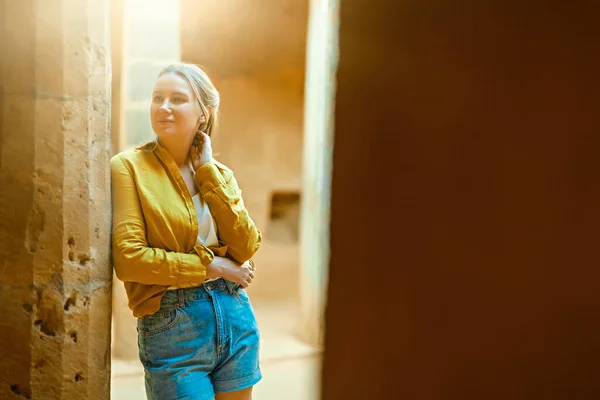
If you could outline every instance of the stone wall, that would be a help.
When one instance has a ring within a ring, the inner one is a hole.
[[[160,70],[165,66],[171,63],[180,61],[179,20],[180,15],[179,1],[165,0],[125,0],[123,4],[123,36],[121,59],[121,89],[120,94],[121,110],[119,151],[130,148],[154,139],[155,137],[150,124],[149,112],[153,85]]]
[[[16,1],[4,0],[0,2],[1,85],[0,96],[0,300],[3,312],[0,322],[0,398],[63,399],[107,399],[109,395],[110,361],[111,269],[109,262],[110,198],[108,164],[110,153],[110,63],[108,25],[108,4],[107,0],[57,1]]]
[[[300,269],[300,283],[302,318],[299,334],[305,341],[318,346],[322,345],[323,326],[329,257],[330,193],[331,183],[335,97],[335,81],[338,57],[339,0],[312,0],[310,4],[309,29],[307,44],[307,68],[304,122],[303,195],[301,212]]]
[[[232,0],[199,2],[192,0],[183,0],[181,27],[182,60],[202,65],[213,80],[222,96],[220,128],[214,138],[214,149],[219,160],[233,168],[242,189],[246,205],[264,235],[264,243],[256,258],[260,271],[249,290],[254,299],[297,299],[299,289],[298,268],[299,246],[299,197],[302,187],[304,80],[308,1],[294,0],[276,1],[264,0],[242,3]],[[277,199],[283,199],[283,204],[278,204]]]

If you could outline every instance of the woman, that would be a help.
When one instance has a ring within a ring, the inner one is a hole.
[[[251,399],[252,388],[261,378],[258,360],[259,350],[259,335],[254,314],[244,289],[252,282],[255,274],[251,258],[260,246],[261,235],[245,209],[240,190],[231,170],[213,159],[210,136],[217,119],[219,94],[206,74],[197,66],[190,64],[175,64],[162,69],[155,83],[151,106],[151,125],[158,139],[132,150],[119,153],[111,161],[113,211],[113,258],[117,277],[124,282],[131,308],[138,321],[138,341],[140,358],[145,370],[146,393],[149,399],[240,400]]]

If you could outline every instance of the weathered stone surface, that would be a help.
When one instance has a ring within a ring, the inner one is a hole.
[[[0,326],[0,398],[61,399],[109,399],[110,365],[110,331],[111,269],[109,262],[110,198],[108,167],[110,152],[110,72],[108,50],[108,0],[21,2],[2,0],[0,4],[0,40],[2,52],[0,107],[0,301],[5,311]]]

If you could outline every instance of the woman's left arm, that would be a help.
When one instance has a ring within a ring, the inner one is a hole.
[[[241,191],[231,170],[211,160],[196,170],[194,176],[195,182],[203,199],[208,205],[214,218],[217,222],[218,233],[221,243],[228,246],[227,253],[231,258],[240,263],[250,260],[260,246],[262,239],[261,234],[250,217],[246,209],[241,195]]]

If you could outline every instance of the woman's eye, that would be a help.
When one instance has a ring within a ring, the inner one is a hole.
[[[183,98],[177,97],[175,99],[174,97],[174,102],[175,102],[179,103],[184,101]]]
[[[162,96],[156,96],[152,99],[157,102],[159,101],[162,101]]]

